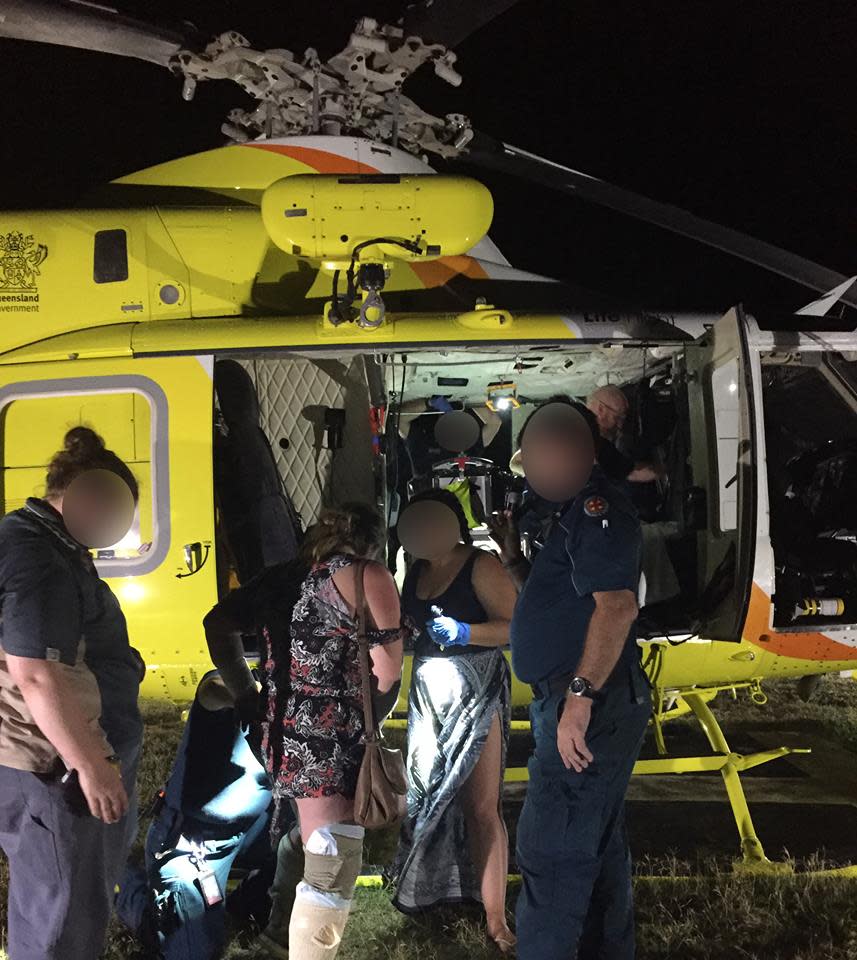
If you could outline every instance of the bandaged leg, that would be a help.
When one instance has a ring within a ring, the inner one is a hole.
[[[338,951],[351,907],[357,878],[362,867],[363,829],[353,825],[335,824],[314,831],[306,844],[304,880],[298,885],[289,930],[289,960],[333,960]]]

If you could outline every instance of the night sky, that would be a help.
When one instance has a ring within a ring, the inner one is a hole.
[[[521,0],[518,6],[466,41],[457,52],[465,83],[457,90],[436,79],[430,69],[414,78],[405,91],[429,112],[466,112],[479,129],[524,148],[791,249],[848,275],[857,273],[857,122],[857,57],[853,51],[857,11],[852,0],[791,2],[672,0]],[[193,104],[181,101],[179,81],[154,65],[47,46],[0,41],[0,87],[4,106],[0,137],[0,208],[71,205],[98,183],[161,161],[221,144],[220,126],[228,110],[248,99],[229,83],[200,84]],[[486,174],[497,208],[492,236],[515,265],[619,296],[649,308],[724,308],[737,300],[794,308],[814,298],[814,294],[662,231],[512,179]],[[364,14],[393,22],[402,10],[400,2],[212,2],[208,0],[116,0],[128,15],[189,19],[206,35],[237,28],[258,48],[286,47],[300,54],[310,44],[327,56],[344,46],[354,20]]]

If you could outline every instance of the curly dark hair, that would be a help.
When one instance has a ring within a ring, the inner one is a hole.
[[[127,484],[131,491],[135,502],[139,500],[139,487],[136,478],[125,462],[114,452],[107,448],[104,439],[89,427],[80,426],[70,429],[65,435],[63,448],[54,455],[48,466],[46,481],[47,496],[55,496],[63,493],[77,476],[91,470],[106,470],[115,474]]]
[[[472,543],[469,525],[465,512],[461,503],[455,495],[446,489],[440,488],[425,491],[413,497],[401,512],[399,521],[409,506],[416,503],[426,501],[438,502],[450,508],[458,521],[461,541],[468,545]]]
[[[349,551],[360,557],[372,556],[381,546],[383,527],[383,518],[376,508],[360,502],[347,502],[338,507],[326,508],[322,511],[317,522],[308,529],[302,548],[306,560],[311,564],[321,562],[338,553]]]

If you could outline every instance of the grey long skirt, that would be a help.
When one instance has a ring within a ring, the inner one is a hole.
[[[444,658],[415,658],[409,704],[408,737],[408,813],[402,829],[398,853],[392,871],[396,884],[395,906],[403,912],[414,912],[444,903],[481,900],[479,881],[471,860],[464,816],[457,794],[475,768],[496,715],[501,719],[502,740],[501,786],[510,728],[511,698],[510,670],[501,650],[489,648],[483,652]]]

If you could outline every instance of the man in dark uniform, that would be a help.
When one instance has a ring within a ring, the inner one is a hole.
[[[518,827],[517,856],[523,882],[517,910],[518,955],[521,960],[568,960],[572,957],[629,960],[635,955],[630,859],[624,824],[624,797],[651,711],[649,687],[640,665],[634,631],[641,546],[639,522],[631,505],[595,465],[597,428],[580,404],[552,402],[536,410],[523,427],[521,444],[523,465],[531,489],[545,500],[564,505],[531,568],[522,555],[507,552],[504,563],[522,587],[511,630],[513,665],[518,677],[533,686],[532,727],[536,748],[529,765],[529,789]]]

